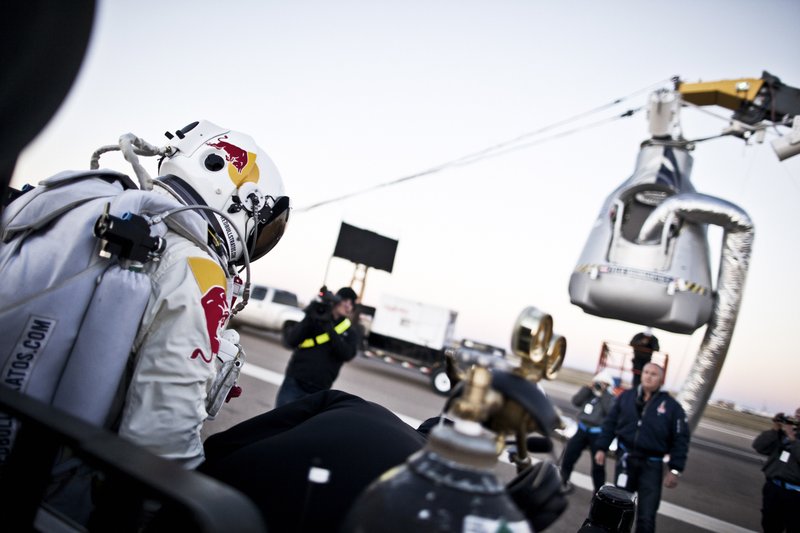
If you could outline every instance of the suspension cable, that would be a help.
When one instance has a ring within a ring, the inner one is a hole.
[[[310,211],[318,207],[341,201],[386,187],[440,172],[451,167],[463,166],[475,163],[481,160],[506,154],[517,150],[527,148],[557,138],[623,118],[629,117],[642,109],[642,107],[627,110],[623,113],[583,126],[524,143],[518,144],[522,140],[539,135],[556,128],[561,127],[617,105],[643,92],[650,91],[667,83],[675,81],[676,77],[672,77],[649,85],[617,99],[586,111],[507,140],[415,173],[371,186],[292,210],[299,213]]]

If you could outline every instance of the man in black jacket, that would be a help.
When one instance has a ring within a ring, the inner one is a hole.
[[[343,287],[333,296],[323,288],[320,299],[307,307],[305,318],[287,333],[285,342],[294,349],[286,370],[284,379],[276,398],[276,408],[312,393],[330,389],[338,375],[342,365],[355,357],[359,343],[359,336],[357,325],[350,321],[355,306],[356,294],[350,287]]]
[[[597,444],[598,450],[595,455],[595,463],[604,464],[606,452],[615,436],[618,440],[616,475],[616,486],[632,492],[638,492],[636,526],[637,533],[655,532],[655,519],[661,496],[661,484],[670,489],[676,487],[686,463],[690,435],[685,412],[679,403],[666,392],[660,390],[664,374],[663,369],[654,363],[648,363],[643,367],[641,384],[638,388],[630,389],[619,396],[603,425],[602,432]],[[664,476],[664,457],[669,454],[668,472]]]
[[[762,528],[765,533],[800,531],[800,516],[797,511],[800,507],[800,437],[800,408],[797,408],[794,419],[779,413],[773,418],[773,427],[757,436],[751,445],[758,453],[769,456],[763,468],[766,477],[766,481],[762,491]]]

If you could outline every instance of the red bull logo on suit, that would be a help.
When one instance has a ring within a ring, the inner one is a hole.
[[[218,353],[220,344],[219,339],[219,333],[225,326],[230,315],[226,291],[227,282],[221,267],[215,262],[209,259],[201,258],[189,258],[188,263],[200,290],[201,296],[201,304],[204,311],[211,354],[206,354],[200,346],[194,349],[191,358],[201,357],[207,364],[212,361],[214,355]]]

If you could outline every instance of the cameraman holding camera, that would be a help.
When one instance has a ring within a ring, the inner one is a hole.
[[[800,507],[800,441],[797,436],[800,431],[800,407],[795,412],[794,419],[779,412],[773,419],[773,427],[757,436],[754,440],[752,446],[758,453],[769,456],[763,468],[766,477],[766,481],[762,491],[762,528],[765,533],[778,532],[795,532],[800,531],[797,512]]]
[[[612,407],[616,397],[612,392],[614,384],[613,378],[608,370],[603,370],[593,377],[591,387],[583,385],[572,398],[572,405],[581,408],[577,418],[578,430],[570,439],[566,445],[561,466],[562,486],[563,492],[567,493],[572,491],[573,487],[569,480],[575,464],[584,450],[589,446],[592,457],[598,450],[595,444],[602,430],[602,424]],[[592,462],[591,474],[595,492],[604,485],[606,480],[605,465]]]
[[[355,306],[356,294],[350,287],[342,287],[335,295],[323,287],[320,291],[318,298],[305,309],[305,318],[287,334],[285,340],[288,345],[294,348],[286,370],[284,379],[276,398],[276,408],[310,394],[330,389],[339,373],[342,364],[354,358],[359,344],[358,326],[350,321]]]

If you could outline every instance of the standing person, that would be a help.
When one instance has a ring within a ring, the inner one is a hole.
[[[578,417],[578,430],[570,439],[566,446],[561,467],[561,475],[564,492],[571,492],[573,487],[569,480],[574,466],[585,448],[589,446],[592,458],[598,449],[596,443],[601,432],[603,421],[612,408],[615,398],[611,391],[614,384],[612,376],[606,369],[593,377],[591,387],[583,385],[571,399],[574,406],[581,408]],[[606,482],[605,465],[595,463],[592,459],[592,469],[591,473],[595,492]]]
[[[312,393],[330,389],[338,375],[342,365],[355,357],[359,343],[358,329],[351,319],[357,297],[355,291],[349,287],[343,287],[334,295],[330,294],[324,286],[321,291],[321,298],[307,306],[304,319],[288,332],[285,339],[286,343],[294,349],[286,369],[284,380],[277,394],[276,408]]]
[[[3,384],[112,431],[155,454],[194,469],[204,459],[200,432],[202,424],[223,402],[232,382],[218,379],[238,354],[238,334],[225,328],[237,299],[242,296],[236,269],[266,254],[280,240],[288,217],[289,198],[284,195],[282,179],[269,157],[246,135],[199,120],[169,135],[170,145],[158,149],[135,137],[136,154],[161,155],[158,178],[152,180],[138,163],[131,144],[119,146],[132,162],[142,189],[125,175],[109,170],[69,171],[60,173],[21,194],[3,213],[0,249],[0,326],[0,366],[3,370]],[[18,373],[19,342],[27,342],[25,373]]]
[[[637,333],[631,340],[629,344],[633,347],[634,352],[633,363],[633,377],[632,384],[633,388],[638,387],[641,381],[641,375],[643,368],[651,359],[653,352],[660,350],[658,338],[653,335],[652,329],[648,327],[644,332]]]
[[[636,524],[637,533],[655,532],[656,513],[661,499],[661,485],[674,489],[686,464],[690,436],[686,415],[681,405],[666,392],[661,390],[664,374],[663,369],[654,363],[647,363],[642,370],[642,381],[639,387],[627,390],[618,397],[603,424],[601,434],[596,444],[598,449],[594,456],[596,464],[604,464],[607,450],[615,436],[618,440],[616,472],[616,485],[625,490],[638,492]],[[669,455],[668,471],[664,474],[664,455]]]
[[[773,419],[773,427],[759,434],[754,440],[752,446],[758,453],[769,456],[763,468],[766,479],[762,492],[762,528],[765,533],[796,532],[800,531],[800,520],[797,513],[800,508],[800,437],[800,407],[796,409],[794,418],[787,417],[782,413],[778,413]]]

